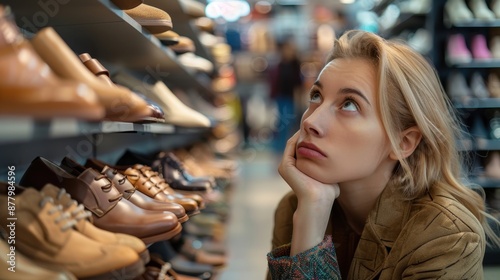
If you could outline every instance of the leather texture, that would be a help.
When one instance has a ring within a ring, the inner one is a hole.
[[[61,208],[54,204],[52,198],[43,196],[40,192],[33,188],[28,188],[16,197],[16,248],[22,253],[40,261],[66,269],[80,279],[101,279],[110,278],[118,273],[125,275],[136,276],[142,274],[144,270],[144,265],[135,251],[127,246],[112,244],[102,244],[87,237],[72,228],[75,223],[73,219],[64,213]],[[0,213],[1,220],[6,221],[9,216],[6,206],[1,208]],[[7,205],[8,197],[0,194],[0,201],[1,205]],[[6,223],[2,223],[2,227],[7,230]]]
[[[143,209],[157,211],[164,211],[174,213],[177,217],[180,223],[186,222],[189,218],[186,214],[185,210],[181,205],[176,203],[157,200],[152,198],[140,191],[137,191],[135,186],[127,179],[127,177],[116,170],[106,165],[102,166],[94,165],[92,160],[88,160],[85,165],[85,167],[97,169],[97,170],[102,169],[101,173],[106,175],[108,179],[112,181],[117,188],[122,194],[124,198],[130,200],[134,204]]]
[[[437,188],[433,188],[424,196],[414,201],[405,200],[397,186],[387,186],[377,201],[368,218],[361,236],[355,234],[348,225],[341,208],[335,202],[326,234],[332,235],[343,279],[413,279],[422,277],[428,279],[483,279],[482,261],[485,251],[485,235],[480,222],[462,205],[449,194]],[[276,210],[272,244],[274,248],[291,242],[293,214],[297,206],[297,197],[291,191],[280,202]],[[427,276],[421,274],[422,264],[426,264]]]
[[[73,166],[62,165],[61,167],[41,157],[37,157],[32,162],[21,179],[20,184],[41,189],[45,184],[50,183],[64,189],[77,201],[93,214],[93,223],[99,228],[113,232],[132,235],[137,237],[147,244],[163,240],[167,240],[180,233],[182,227],[173,213],[151,211],[142,209],[123,198],[121,194],[107,177],[90,168],[79,170]]]
[[[85,67],[77,56],[52,27],[45,27],[36,34],[31,41],[31,43],[36,51],[51,68],[56,73],[62,78],[85,83],[87,85],[96,92],[100,103],[105,107],[106,113],[106,119],[117,121],[127,121],[131,122],[138,121],[142,118],[150,115],[150,110],[147,103],[138,96],[129,90],[123,87],[111,87],[99,79],[94,75]]]
[[[99,102],[98,97],[92,89],[82,83],[60,79],[40,56],[35,51],[29,41],[24,38],[13,20],[13,16],[5,7],[0,7],[0,61],[0,77],[0,115],[31,116],[40,119],[47,119],[55,117],[71,117],[89,120],[101,120],[104,116],[104,109]]]

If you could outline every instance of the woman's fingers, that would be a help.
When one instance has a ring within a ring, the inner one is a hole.
[[[296,144],[299,136],[299,132],[296,132],[287,142],[282,158],[281,162],[278,169],[279,173],[282,177],[284,176],[284,172],[286,172],[288,168],[292,166],[295,167],[295,156]]]

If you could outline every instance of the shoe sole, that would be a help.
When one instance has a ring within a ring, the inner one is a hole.
[[[140,238],[146,244],[151,244],[160,241],[168,240],[180,233],[182,230],[182,226],[179,222],[176,227],[168,232],[152,236]]]

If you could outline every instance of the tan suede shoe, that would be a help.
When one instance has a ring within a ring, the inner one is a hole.
[[[172,29],[173,27],[171,18],[169,14],[163,10],[146,4],[142,4],[134,8],[125,10],[123,11],[136,21],[143,27],[147,29],[151,34],[161,33]]]
[[[125,275],[132,277],[142,274],[144,270],[144,265],[135,251],[127,246],[100,243],[85,236],[72,228],[77,223],[68,214],[62,211],[62,207],[54,204],[52,198],[47,197],[33,188],[28,188],[21,194],[16,196],[15,214],[9,212],[5,206],[0,211],[0,218],[4,221],[9,221],[8,219],[14,217],[18,220],[0,224],[6,231],[10,231],[10,226],[14,223],[16,235],[16,249],[20,252],[33,258],[47,263],[51,265],[56,265],[68,270],[78,278],[93,279],[102,279],[106,276],[110,278],[115,275]],[[0,194],[0,205],[7,205],[8,197]]]
[[[149,252],[146,247],[145,243],[135,236],[124,234],[111,232],[97,228],[90,221],[91,213],[85,210],[83,205],[72,199],[65,189],[57,187],[51,184],[46,184],[40,191],[45,195],[51,197],[56,205],[60,205],[63,207],[63,211],[69,213],[76,222],[75,229],[91,239],[103,244],[115,244],[128,246],[138,253],[145,264],[149,261]]]

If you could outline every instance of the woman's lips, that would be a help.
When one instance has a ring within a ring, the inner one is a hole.
[[[315,158],[325,158],[326,156],[318,147],[311,143],[305,142],[300,142],[297,146],[297,153],[302,156],[304,157]]]

